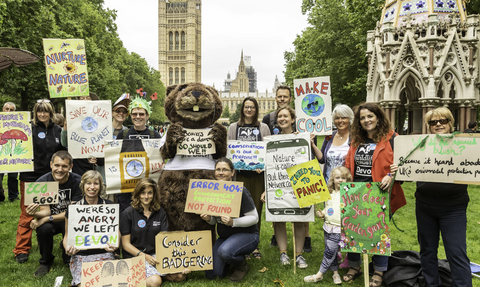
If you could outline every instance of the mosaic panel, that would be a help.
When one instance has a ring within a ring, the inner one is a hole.
[[[459,12],[457,2],[453,0],[434,0],[434,12]]]
[[[409,13],[413,14],[426,13],[428,12],[428,5],[427,0],[412,0],[408,1],[402,1],[400,16],[405,16]]]

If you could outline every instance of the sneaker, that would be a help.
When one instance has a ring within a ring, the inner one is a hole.
[[[282,265],[290,265],[290,259],[287,254],[283,252],[284,253],[281,253],[280,257],[280,261]]]
[[[28,256],[29,258],[28,254],[25,253],[21,253],[16,256],[15,257],[16,262],[21,264],[27,262],[28,260]]]
[[[307,263],[306,263],[305,259],[302,255],[298,255],[296,258],[296,263],[298,267],[299,268],[303,269],[308,267]]]
[[[272,235],[270,246],[274,247],[278,246],[275,236],[276,235]]]
[[[50,271],[50,267],[46,265],[40,265],[38,269],[35,271],[34,276],[37,277],[41,277],[45,275]]]
[[[312,252],[311,239],[311,237],[305,237],[305,243],[304,241],[303,251],[308,253]]]
[[[241,266],[235,268],[234,272],[232,274],[229,279],[233,282],[239,282],[245,277],[249,270],[249,267],[246,261],[247,260],[244,260]]]

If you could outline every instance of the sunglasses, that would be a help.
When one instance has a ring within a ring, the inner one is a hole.
[[[449,119],[441,119],[437,120],[432,120],[428,121],[428,124],[431,126],[435,126],[439,123],[443,125],[447,124],[448,122],[449,124]]]
[[[316,102],[309,103],[307,106],[308,110],[309,109],[313,106],[318,106],[318,101],[314,101]]]
[[[46,99],[40,99],[36,101],[38,102],[36,103],[43,103],[41,102],[50,103],[50,100]]]

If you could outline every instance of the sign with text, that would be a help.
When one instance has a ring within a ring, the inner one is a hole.
[[[297,198],[300,208],[306,207],[318,203],[324,202],[331,199],[331,197],[321,169],[317,159],[313,159],[313,160],[291,167],[286,170],[290,178],[290,181],[294,191],[294,193]]]
[[[321,77],[301,79],[294,79],[294,93],[297,131],[304,133],[312,133],[316,135],[332,135],[332,107],[331,92],[330,77]]]
[[[209,215],[218,216],[224,215],[235,218],[239,217],[243,190],[243,182],[206,180],[202,179],[190,179],[188,192],[185,207],[185,212],[200,214],[204,213]]]
[[[314,210],[313,206],[301,208],[296,197],[287,172],[287,168],[310,161],[311,152],[310,151],[310,133],[301,133],[296,135],[292,134],[268,136],[264,138],[266,145],[266,169],[265,173],[266,209],[266,221],[281,222],[314,222]]]
[[[25,199],[24,204],[29,205],[33,203],[41,205],[45,205],[54,204],[58,203],[58,193],[59,185],[57,181],[51,182],[25,182]]]
[[[215,144],[211,138],[208,134],[211,129],[184,129],[186,132],[184,139],[178,143],[177,148],[177,154],[182,155],[207,155],[216,153]]]
[[[140,179],[145,178],[151,178],[157,182],[159,178],[164,165],[163,160],[159,151],[161,139],[134,139],[130,140],[117,140],[105,142],[105,161],[106,193],[110,194],[132,192]]]
[[[46,75],[50,98],[72,97],[89,96],[89,83],[87,71],[87,66],[85,46],[83,39],[43,39],[43,43],[45,58]]]
[[[186,269],[193,271],[212,270],[213,268],[211,231],[206,230],[204,231],[200,231],[186,232],[182,231],[168,232],[161,232],[157,234],[155,239],[156,245],[156,258],[159,263],[157,266],[157,270],[162,274],[178,273]]]
[[[0,173],[14,173],[28,171],[34,171],[33,156],[33,140],[30,119],[30,112],[0,112]],[[45,137],[45,132],[41,132],[38,134],[39,138]]]
[[[350,182],[348,183],[341,183],[340,187],[341,197],[341,201],[340,206],[341,210],[342,238],[341,242],[342,252],[364,253],[364,251],[369,254],[384,255],[391,255],[389,220],[389,197],[387,189],[384,191],[379,188],[379,183],[373,182]]]
[[[243,141],[229,140],[227,148],[227,156],[232,162],[234,166],[235,170],[247,170],[251,171],[256,169],[265,170],[266,146],[266,142],[247,142]]]
[[[114,260],[107,261],[87,262],[82,263],[81,280],[82,286],[87,287],[123,286],[128,287],[146,287],[145,255],[141,254],[140,256],[128,259]]]
[[[73,204],[68,206],[68,246],[75,246],[78,250],[89,249],[102,249],[106,247],[108,243],[117,247],[119,246],[119,204],[89,205],[85,205]]]
[[[394,163],[398,164],[409,154],[411,150],[415,149],[398,170],[396,176],[396,180],[409,181],[424,181],[433,182],[456,183],[480,184],[480,154],[478,151],[480,147],[480,139],[478,134],[459,134],[454,137],[450,135],[439,135],[431,134],[424,135],[397,136],[394,140]],[[423,146],[419,143],[426,138],[425,144]]]

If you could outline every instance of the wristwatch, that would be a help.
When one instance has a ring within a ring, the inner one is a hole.
[[[49,222],[53,222],[54,219],[53,216],[50,215],[49,218]]]

